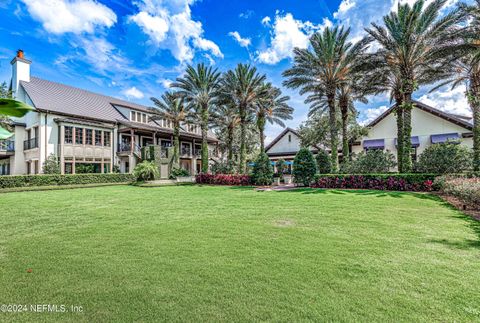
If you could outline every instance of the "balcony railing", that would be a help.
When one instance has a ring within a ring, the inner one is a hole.
[[[181,150],[181,155],[184,156],[190,156],[191,154],[191,149],[186,147],[182,147]]]
[[[15,149],[14,145],[14,141],[12,140],[0,140],[0,151],[7,152],[13,152]]]
[[[25,140],[24,143],[24,150],[27,150],[36,148],[40,147],[38,145],[38,138],[30,138],[32,139]]]
[[[132,151],[132,147],[131,143],[119,143],[117,152],[122,153],[129,153]],[[133,152],[137,154],[140,154],[141,150],[141,148],[139,145],[135,144],[133,148],[134,148]]]
[[[167,158],[168,156],[168,149],[167,147],[163,147],[163,145],[160,149],[160,157],[163,158]]]
[[[199,157],[201,156],[202,150],[200,149],[195,149],[194,152],[194,156]]]

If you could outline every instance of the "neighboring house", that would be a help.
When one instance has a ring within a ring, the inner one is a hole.
[[[264,149],[272,162],[276,162],[277,160],[282,159],[286,161],[290,171],[296,154],[300,150],[301,146],[301,139],[299,133],[295,130],[290,128],[286,128]],[[310,147],[311,152],[314,154],[318,154],[318,148],[314,147]]]
[[[416,161],[419,155],[428,147],[433,144],[445,142],[449,140],[453,140],[466,147],[473,148],[473,123],[470,117],[467,117],[446,113],[417,101],[414,101],[414,107],[412,111],[411,154],[412,160]],[[372,149],[380,149],[389,151],[397,157],[397,134],[396,117],[394,113],[395,106],[393,106],[366,126],[369,130],[368,135],[353,144],[352,151],[357,154],[362,151]]]
[[[52,154],[58,157],[62,174],[75,174],[77,169],[85,169],[85,164],[96,173],[110,173],[117,167],[122,174],[132,172],[136,164],[141,161],[140,147],[151,145],[159,145],[162,158],[166,156],[173,142],[173,128],[166,120],[150,121],[151,113],[147,107],[111,97],[30,76],[31,61],[24,58],[23,51],[18,51],[17,56],[11,61],[12,69],[12,78],[10,87],[15,98],[34,107],[35,111],[30,113],[14,122],[14,138],[0,142],[0,175],[42,174],[42,166],[47,157]],[[184,125],[180,140],[181,166],[193,175],[201,170],[201,130],[195,125]],[[218,141],[213,134],[209,133],[209,151],[211,157],[217,157]],[[166,173],[162,171],[162,177],[169,177]]]

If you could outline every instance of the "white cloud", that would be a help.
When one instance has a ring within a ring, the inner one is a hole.
[[[360,124],[364,126],[369,124],[370,123],[383,113],[389,109],[387,106],[381,106],[377,108],[370,108],[363,111],[362,110],[362,114],[363,120],[359,122]]]
[[[73,33],[77,34],[86,33],[93,33],[96,27],[112,27],[117,21],[117,17],[113,11],[104,5],[92,0],[22,0],[31,16],[36,20],[42,23],[45,30],[54,34]]]
[[[228,35],[235,39],[241,47],[247,47],[251,45],[251,39],[249,38],[242,38],[239,32],[235,31],[233,32],[229,32]]]
[[[350,9],[354,8],[356,4],[355,0],[344,0],[340,3],[338,11],[333,14],[334,18],[337,18],[338,16],[346,14]]]
[[[136,99],[140,99],[144,98],[144,94],[139,90],[135,87],[131,87],[131,88],[125,90],[121,93],[124,95],[128,98],[130,99],[132,98]]]
[[[472,116],[472,111],[468,103],[465,93],[465,87],[460,86],[451,91],[450,86],[446,86],[432,93],[427,93],[420,97],[419,101],[426,104],[443,111],[449,113],[466,116]]]
[[[271,21],[271,18],[268,16],[264,17],[261,21],[261,23],[265,26],[269,26]]]
[[[173,83],[173,81],[168,79],[160,79],[156,82],[162,85],[165,89],[169,89],[171,84]]]
[[[192,20],[190,6],[196,0],[176,0],[172,1],[162,0],[142,0],[133,2],[139,9],[138,13],[129,17],[129,21],[134,22],[149,38],[150,43],[158,48],[169,50],[176,59],[182,63],[192,61],[197,51],[209,52],[216,57],[222,58],[223,54],[217,44],[210,40],[203,38],[203,28],[201,22]]]
[[[254,12],[253,10],[248,10],[239,14],[239,18],[248,19],[253,16]]]
[[[321,30],[327,26],[331,26],[332,22],[326,18],[324,20],[322,24],[316,25],[308,21],[304,22],[300,20],[296,20],[291,13],[289,13],[282,15],[277,12],[271,34],[271,44],[269,48],[260,52],[258,58],[260,62],[268,64],[275,64],[286,58],[292,57],[294,47],[307,48],[309,43],[309,37],[315,32]]]

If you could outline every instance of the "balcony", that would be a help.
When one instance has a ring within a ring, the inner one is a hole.
[[[126,155],[130,155],[132,151],[132,147],[131,143],[119,143],[118,146],[117,153],[119,154]],[[141,148],[140,146],[135,144],[133,148],[133,153],[138,156],[140,156],[141,152]]]
[[[38,138],[30,138],[32,139],[25,140],[24,143],[24,150],[28,150],[32,149],[37,148],[39,147],[38,140]]]
[[[14,154],[15,149],[13,140],[0,140],[0,156],[9,156]]]
[[[189,147],[182,147],[181,150],[181,156],[188,157],[190,157],[192,154],[191,148]]]
[[[200,149],[195,149],[194,152],[194,156],[197,157],[201,157],[202,150]]]

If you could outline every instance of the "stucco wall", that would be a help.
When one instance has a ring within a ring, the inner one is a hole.
[[[268,150],[268,153],[275,153],[296,152],[300,150],[300,148],[301,144],[300,139],[296,134],[290,131],[288,131],[283,137]],[[289,140],[289,135],[290,137],[291,140]]]

